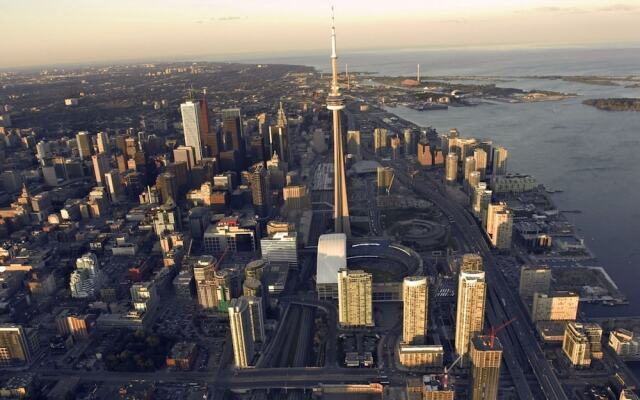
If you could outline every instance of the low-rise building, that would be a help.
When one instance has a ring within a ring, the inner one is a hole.
[[[442,345],[412,345],[401,343],[399,343],[398,354],[400,362],[405,367],[413,369],[422,369],[430,367],[443,367],[444,350]]]

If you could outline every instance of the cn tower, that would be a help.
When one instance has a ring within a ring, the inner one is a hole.
[[[327,109],[332,111],[333,121],[334,163],[334,213],[335,233],[343,233],[350,237],[351,233],[348,206],[343,146],[342,131],[340,116],[341,112],[345,107],[343,98],[341,94],[338,82],[335,26],[332,7],[332,30],[331,41],[332,51],[331,55],[332,77],[330,92],[327,98]]]

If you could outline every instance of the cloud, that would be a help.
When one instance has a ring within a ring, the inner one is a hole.
[[[534,10],[540,12],[552,13],[556,13],[560,12],[565,13],[570,13],[574,14],[583,13],[585,12],[585,10],[580,8],[574,7],[566,7],[552,6],[549,6],[545,7],[539,7]]]
[[[612,4],[605,7],[598,8],[598,11],[607,12],[627,12],[640,11],[640,6],[636,5],[621,3],[615,3],[617,4]]]
[[[243,18],[239,16],[223,16],[225,17],[220,17],[216,19],[219,21],[230,21],[239,20]]]

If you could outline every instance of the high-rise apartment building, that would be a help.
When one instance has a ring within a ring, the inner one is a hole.
[[[94,253],[87,253],[76,260],[76,268],[72,273],[70,277],[70,288],[72,297],[77,298],[91,298],[95,296],[101,287],[104,280],[102,272],[100,270],[97,258]]]
[[[571,322],[567,324],[564,335],[562,347],[564,353],[574,367],[589,367],[593,359],[599,359],[603,356],[601,343],[602,335],[602,329],[598,324],[592,323],[587,323]]]
[[[501,146],[496,146],[498,147],[493,148],[493,156],[492,158],[493,162],[492,175],[494,176],[501,175],[505,175],[507,172],[507,165],[508,153],[507,149]]]
[[[475,148],[473,154],[475,162],[475,167],[476,171],[480,172],[480,180],[484,180],[486,176],[486,171],[488,163],[488,157],[486,151],[481,148]]]
[[[445,180],[449,183],[453,183],[457,181],[458,167],[458,156],[454,153],[449,153],[446,158],[445,167]]]
[[[418,162],[421,166],[425,167],[429,167],[433,165],[434,161],[430,145],[428,141],[420,141],[417,145],[417,156]]]
[[[497,400],[498,396],[500,369],[503,348],[498,338],[487,336],[475,335],[471,341],[471,395],[470,400]]]
[[[202,141],[203,133],[203,127],[201,126],[200,105],[196,102],[190,100],[181,104],[181,111],[184,135],[185,141],[185,145],[193,148],[195,155],[195,161],[198,162],[202,160],[203,156],[203,145]]]
[[[512,238],[513,216],[511,211],[504,202],[495,203],[495,204],[489,204],[487,212],[487,216],[486,231],[490,239],[492,246],[501,250],[510,250]]]
[[[351,270],[343,269],[338,272],[338,284],[339,324],[344,327],[370,327],[374,326],[372,301],[372,275],[362,270]]]
[[[98,132],[96,136],[96,141],[97,145],[98,153],[104,153],[108,155],[109,156],[111,152],[110,149],[110,139],[107,133],[105,132]]]
[[[193,272],[196,290],[198,305],[203,309],[217,309],[217,287],[214,278],[214,271],[216,259],[212,256],[202,256],[193,264]]]
[[[387,149],[388,143],[388,130],[384,128],[375,128],[373,133],[374,145],[374,152],[378,155],[383,153]]]
[[[251,328],[252,339],[254,343],[264,343],[266,335],[265,336],[264,319],[264,312],[263,305],[264,303],[261,297],[245,296],[240,297],[246,299],[247,303]]]
[[[467,253],[462,255],[460,262],[459,272],[476,271],[480,271],[484,270],[483,265],[483,260],[481,254],[471,253]]]
[[[484,325],[484,317],[486,298],[486,289],[485,272],[481,271],[468,271],[460,273],[457,296],[456,323],[455,346],[456,353],[462,357],[461,361],[461,365],[467,365],[469,357],[468,357],[470,342],[473,337],[482,332]]]
[[[520,271],[519,292],[520,296],[524,298],[531,298],[534,293],[548,293],[551,287],[552,271],[548,266],[522,266]]]
[[[234,355],[234,364],[236,368],[248,368],[252,363],[254,355],[254,345],[251,321],[251,315],[248,302],[245,298],[241,297],[230,301],[228,309],[231,335]]]
[[[426,339],[428,318],[428,282],[426,277],[420,276],[410,276],[403,279],[403,342],[408,344],[417,345],[424,344]]]
[[[474,156],[468,156],[463,159],[464,164],[463,167],[463,177],[465,182],[468,182],[470,178],[470,174],[476,170],[475,160]]]
[[[263,164],[259,163],[254,165],[250,173],[250,181],[251,191],[254,208],[257,214],[262,217],[266,217],[269,211],[269,198],[270,194],[269,189],[269,174]]]

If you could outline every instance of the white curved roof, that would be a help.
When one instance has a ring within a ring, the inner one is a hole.
[[[317,262],[317,274],[316,279],[317,283],[337,283],[337,274],[340,268],[346,268],[347,252],[347,239],[345,234],[341,233],[325,234],[320,236],[318,241]]]

